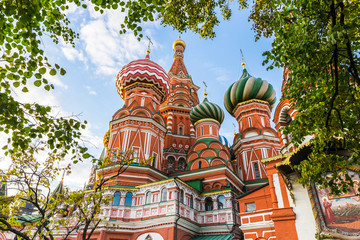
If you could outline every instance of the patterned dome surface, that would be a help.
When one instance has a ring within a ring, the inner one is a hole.
[[[219,135],[219,139],[222,144],[225,145],[229,146],[230,147],[229,143],[227,139],[228,138],[223,137],[225,136]]]
[[[266,81],[259,78],[252,77],[245,68],[242,75],[239,80],[232,84],[228,89],[225,94],[224,99],[224,104],[227,111],[232,115],[234,110],[239,103],[244,102],[248,100],[255,99],[266,101],[269,102],[271,109],[276,101],[276,93],[273,88],[273,86]]]
[[[221,124],[223,122],[224,118],[224,113],[222,109],[216,104],[209,102],[206,97],[205,97],[204,101],[193,108],[190,113],[190,121],[194,124],[198,121],[202,119],[208,118],[213,119],[217,121]]]
[[[151,84],[156,87],[161,95],[161,102],[163,102],[169,94],[170,84],[168,76],[164,69],[156,63],[150,60],[147,55],[145,59],[141,59],[133,61],[124,66],[119,73],[117,77],[116,84],[117,90],[120,96],[124,99],[125,95],[125,88],[135,83],[140,83]]]

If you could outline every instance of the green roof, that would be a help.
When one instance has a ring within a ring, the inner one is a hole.
[[[191,240],[231,240],[233,238],[233,234],[227,234],[223,235],[208,235],[196,236],[190,239]]]

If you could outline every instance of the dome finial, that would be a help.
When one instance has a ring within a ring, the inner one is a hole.
[[[245,64],[243,53],[241,49],[240,50],[242,59],[242,63],[241,64],[243,68],[244,70],[245,68],[246,62]]]
[[[204,88],[205,86],[204,93],[204,97],[207,98],[207,94],[206,90],[207,86],[205,82],[203,80]]]
[[[233,122],[234,130],[234,136],[236,136],[236,127],[234,123]]]
[[[149,37],[147,35],[146,37],[148,40],[149,41],[147,50],[146,51],[147,55],[146,53],[145,59],[150,59],[150,54],[149,56],[150,52],[150,45],[153,45],[153,43]]]

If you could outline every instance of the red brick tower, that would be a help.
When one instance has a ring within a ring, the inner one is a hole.
[[[247,187],[252,188],[262,184],[262,182],[267,181],[267,177],[264,164],[259,160],[277,155],[279,152],[280,146],[276,131],[270,127],[270,119],[271,109],[276,100],[276,95],[271,84],[259,78],[255,78],[250,75],[245,68],[245,64],[243,63],[244,70],[242,75],[238,81],[232,84],[226,92],[224,101],[227,111],[236,118],[239,128],[239,133],[235,135],[233,147],[238,163],[240,177],[245,181]]]
[[[167,133],[165,139],[164,153],[167,163],[164,167],[164,171],[168,173],[182,171],[186,170],[186,154],[195,141],[195,130],[189,119],[191,108],[199,103],[197,91],[200,88],[194,84],[186,69],[183,59],[183,54],[186,47],[185,43],[180,38],[173,43],[174,57],[174,61],[168,74],[170,79],[170,93],[166,100],[162,104],[160,108],[160,112],[164,119],[167,125]]]
[[[109,132],[105,135],[104,144],[107,149],[106,156],[111,158],[115,166],[117,166],[118,156],[119,152],[124,153],[131,150],[136,158],[133,165],[128,168],[127,172],[109,184],[128,185],[135,185],[147,183],[162,179],[165,177],[157,171],[163,170],[163,148],[166,131],[166,124],[163,118],[159,113],[160,105],[168,96],[170,84],[166,72],[157,64],[150,60],[148,49],[145,59],[141,59],[131,62],[122,68],[117,77],[116,84],[119,95],[123,98],[125,102],[124,106],[115,113],[110,124]],[[103,170],[105,174],[110,174],[114,171],[116,171],[116,167]],[[147,164],[144,166],[135,166],[143,162]],[[153,160],[147,161],[152,156]]]

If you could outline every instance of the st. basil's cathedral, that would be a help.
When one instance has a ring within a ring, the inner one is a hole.
[[[337,198],[316,186],[304,187],[295,181],[299,177],[292,167],[308,156],[311,150],[307,140],[298,149],[291,144],[291,136],[284,135],[282,130],[297,114],[290,101],[285,99],[279,103],[275,110],[274,121],[276,130],[272,128],[270,123],[271,113],[276,100],[276,93],[271,84],[248,73],[244,62],[241,78],[232,84],[224,94],[224,105],[226,110],[238,122],[238,130],[231,145],[218,133],[225,116],[222,107],[212,102],[205,89],[204,100],[200,103],[198,95],[199,88],[188,72],[184,62],[185,42],[179,38],[173,43],[174,57],[173,64],[168,72],[151,60],[149,50],[144,58],[130,62],[121,69],[116,80],[116,87],[119,94],[124,101],[124,106],[114,114],[104,138],[104,151],[101,157],[113,159],[113,163],[101,169],[93,169],[89,181],[90,187],[98,171],[105,177],[112,175],[121,166],[117,161],[117,151],[124,152],[131,151],[135,157],[133,163],[119,176],[108,182],[107,194],[113,195],[112,203],[103,208],[104,219],[103,226],[97,228],[92,238],[99,240],[190,240],[273,239],[302,240],[315,239],[316,234],[323,234],[337,237],[346,236],[338,239],[360,239],[360,227],[358,219],[347,227],[341,218],[336,222],[329,223],[324,197],[335,205],[342,205],[360,209],[359,201],[355,201],[356,192]],[[289,73],[285,68],[282,90],[286,87]],[[360,176],[354,171],[355,182]]]
[[[104,138],[104,150],[101,157],[113,160],[107,167],[92,169],[88,186],[90,190],[98,173],[108,178],[121,167],[117,157],[121,153],[131,151],[134,160],[123,173],[107,182],[106,194],[113,196],[110,204],[103,206],[102,225],[97,227],[91,239],[104,240],[226,240],[234,239],[259,240],[279,239],[284,240],[309,240],[321,236],[327,236],[320,239],[360,239],[360,198],[355,188],[345,195],[335,196],[316,185],[304,187],[295,181],[299,176],[294,167],[311,153],[310,135],[299,148],[291,144],[291,135],[284,135],[283,130],[298,113],[285,95],[274,110],[274,121],[276,130],[271,127],[270,120],[276,99],[275,91],[270,83],[248,72],[244,62],[241,78],[229,86],[224,95],[224,105],[227,112],[236,119],[238,127],[232,144],[218,133],[225,116],[222,107],[212,102],[205,89],[204,100],[200,103],[198,95],[199,83],[192,79],[184,63],[185,42],[179,38],[173,43],[174,57],[173,64],[168,72],[151,60],[149,49],[144,59],[135,60],[124,66],[117,75],[116,84],[117,90],[125,104],[113,115]],[[284,68],[282,93],[289,78],[289,70]],[[359,183],[359,169],[353,169],[353,181]],[[81,235],[73,234],[72,239],[81,239]]]

